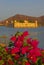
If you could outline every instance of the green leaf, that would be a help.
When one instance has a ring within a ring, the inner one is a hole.
[[[23,46],[28,46],[27,42],[24,40]]]
[[[42,65],[42,62],[40,58],[37,62],[37,65]]]
[[[15,45],[11,42],[10,41],[8,46],[11,47]]]

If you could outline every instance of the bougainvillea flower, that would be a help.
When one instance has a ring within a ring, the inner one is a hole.
[[[9,39],[13,42],[15,42],[16,38],[15,36],[14,36]]]
[[[24,31],[26,32],[23,32],[23,36],[25,37],[30,34],[27,32],[29,31]]]
[[[5,62],[1,65],[6,65],[6,62]]]
[[[35,63],[37,61],[37,57],[34,55],[32,55],[28,54],[27,58],[31,60],[31,61]]]
[[[19,36],[18,35],[18,40],[22,41],[23,43],[24,37],[23,35]]]
[[[2,60],[2,56],[0,56],[0,60]]]
[[[25,62],[25,65],[32,65],[28,62],[29,61]]]
[[[9,59],[8,62],[8,64],[13,65],[14,65],[14,62],[13,61]]]
[[[14,56],[15,60],[17,60],[21,57],[19,56],[21,55],[17,54]]]
[[[38,58],[34,55],[32,55],[30,59],[32,60],[32,62],[36,63],[37,59]]]
[[[31,49],[30,52],[31,55],[41,56],[41,53],[39,48],[33,48],[35,49]]]
[[[8,52],[9,50],[7,46],[5,49],[8,54]]]
[[[42,58],[42,63],[44,63],[44,58]]]
[[[41,56],[42,55],[40,49],[41,48],[35,48],[35,52],[36,56]]]
[[[22,47],[22,49],[21,53],[24,54],[28,52],[29,50],[28,46],[24,46],[26,47]]]
[[[39,40],[32,40],[32,44],[33,48],[36,48],[37,47],[39,42],[37,41]]]
[[[0,46],[0,57],[1,65],[30,65],[32,64],[37,65],[35,64],[39,65],[38,64],[37,62],[40,60],[38,59],[41,59],[40,62],[41,60],[44,65],[44,50],[39,48],[38,47],[38,40],[34,40],[30,38],[27,37],[27,35],[29,35],[27,31],[26,31],[21,34],[20,33],[16,34],[14,35],[16,36],[11,37],[10,40],[11,44],[10,44],[5,48],[4,46],[4,48]],[[13,44],[12,45],[12,43],[13,43]]]
[[[15,44],[15,46],[19,48],[22,47],[23,43],[21,42],[23,41],[17,40]]]
[[[32,40],[31,38],[28,38],[27,41],[28,44],[31,44]]]
[[[19,52],[19,48],[16,47],[11,49],[11,54],[14,54]]]
[[[22,62],[20,61],[17,62],[19,63],[17,64],[22,65]]]

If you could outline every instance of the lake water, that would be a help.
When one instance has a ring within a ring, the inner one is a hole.
[[[10,40],[8,39],[18,31],[23,32],[24,31],[28,31],[30,33],[30,37],[33,38],[37,38],[39,41],[39,46],[40,48],[44,48],[44,27],[34,28],[10,28],[2,26],[0,28],[0,36],[5,35],[8,37],[5,39],[0,37],[0,43],[4,42],[8,43],[6,42]]]

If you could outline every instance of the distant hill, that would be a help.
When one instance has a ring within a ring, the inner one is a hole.
[[[17,14],[16,15],[9,18],[4,21],[9,20],[7,21],[15,20],[19,20],[17,21],[22,20],[36,20],[36,17],[29,16]]]
[[[41,16],[36,19],[38,19],[38,23],[42,26],[44,26],[44,16]]]
[[[18,14],[14,15],[16,16],[12,16],[2,22],[6,23],[4,22],[8,20],[9,22],[13,20],[13,21],[16,20],[21,21],[19,20],[24,20],[33,21],[37,20],[39,25],[44,26],[44,16],[36,17],[29,16]]]

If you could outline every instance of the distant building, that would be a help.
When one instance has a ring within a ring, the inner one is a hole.
[[[24,20],[24,23],[18,22],[15,20],[14,23],[14,28],[37,28],[38,26],[37,19],[36,21],[32,23],[33,22],[29,22],[26,20]]]
[[[9,27],[13,27],[13,21],[6,21],[5,24],[5,26]]]
[[[5,23],[5,26],[8,26],[8,22],[9,24],[8,19]]]

